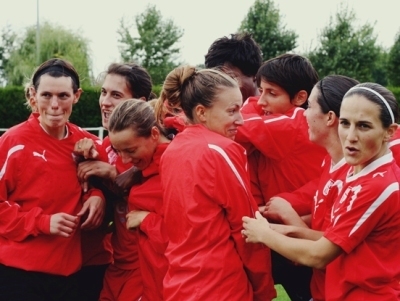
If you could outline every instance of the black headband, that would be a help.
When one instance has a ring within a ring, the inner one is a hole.
[[[35,73],[35,74],[32,80],[33,85],[35,85],[35,84],[40,77],[45,74],[52,72],[57,72],[67,77],[71,77],[71,78],[78,88],[80,87],[80,82],[78,77],[74,72],[63,66],[59,65],[52,65],[47,67],[46,67],[39,71]]]

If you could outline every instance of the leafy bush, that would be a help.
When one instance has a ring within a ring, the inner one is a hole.
[[[30,110],[26,107],[23,87],[10,86],[10,87],[0,88],[0,128],[9,128],[26,120],[30,114]],[[81,127],[97,127],[101,126],[101,117],[99,105],[99,97],[100,89],[93,87],[83,88],[83,92],[78,103],[74,106],[70,121],[75,124],[79,125]],[[153,91],[158,97],[162,86],[154,86]]]

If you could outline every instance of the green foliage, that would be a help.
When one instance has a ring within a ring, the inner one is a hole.
[[[387,86],[388,84],[387,63],[388,65],[388,52],[386,51],[382,48],[379,49],[381,49],[378,55],[374,69],[372,71],[372,81],[376,83],[378,83],[384,86]]]
[[[396,99],[399,104],[400,104],[400,87],[396,87],[391,86],[387,87],[395,96]]]
[[[0,120],[0,128],[8,128],[24,121],[28,118],[31,112],[27,107],[23,87],[9,86],[0,89],[0,116],[3,116]],[[73,123],[82,127],[98,127],[102,125],[99,104],[100,87],[85,87],[81,96],[78,102],[74,107],[70,120]],[[162,87],[159,85],[153,87],[153,91],[158,97]]]
[[[282,18],[278,10],[275,6],[273,0],[256,0],[253,6],[249,10],[246,16],[240,25],[239,32],[246,32],[251,33],[256,42],[259,44],[262,51],[263,59],[266,60],[290,51],[297,47],[296,42],[298,36],[293,30],[287,30],[285,25],[282,22]]]
[[[95,87],[87,87],[83,88],[83,92],[80,98],[78,103],[74,107],[70,119],[71,122],[82,127],[98,127],[102,125],[101,118],[101,114],[99,104],[100,89]]]
[[[40,50],[39,61],[41,63],[51,58],[62,58],[71,62],[79,73],[82,85],[92,85],[91,64],[89,53],[88,41],[77,33],[72,32],[58,25],[52,25],[46,22],[40,26]],[[4,66],[4,76],[8,85],[22,85],[28,81],[37,66],[36,47],[36,26],[27,27],[23,35],[17,37],[15,33],[8,33],[8,37],[15,38],[15,45],[11,47],[3,42],[3,46],[7,48],[9,53],[9,57]]]
[[[7,26],[2,29],[1,35],[0,54],[0,85],[4,85],[6,83],[5,76],[5,68],[7,67],[9,60],[10,55],[14,49],[15,47],[16,33],[13,32],[10,26]]]
[[[354,11],[342,6],[336,14],[334,19],[331,15],[329,24],[322,31],[320,38],[320,45],[315,49],[306,55],[311,61],[318,72],[321,78],[330,74],[340,74],[352,77],[362,82],[373,81],[373,71],[378,69],[377,61],[382,50],[376,44],[376,37],[373,32],[373,25],[366,24],[357,29],[354,25],[355,20],[355,15]]]
[[[0,88],[0,114],[2,117],[0,120],[0,128],[8,128],[24,121],[28,118],[31,112],[27,107],[24,95],[24,91],[23,87],[9,86],[4,88]],[[83,92],[78,103],[74,106],[70,121],[82,127],[97,127],[101,126],[101,117],[98,100],[100,91],[98,88],[86,87]]]
[[[288,301],[292,300],[290,299],[282,285],[275,285],[275,288],[277,293],[277,297],[272,300],[274,301]]]
[[[160,84],[158,85],[153,85],[152,90],[152,92],[156,94],[158,98],[160,96],[161,88],[162,90],[162,85]]]
[[[175,45],[183,35],[183,31],[174,24],[172,20],[163,20],[160,12],[155,7],[150,5],[143,13],[136,16],[135,21],[137,32],[140,37],[134,37],[131,33],[131,25],[122,20],[120,29],[118,30],[120,46],[120,51],[122,59],[126,62],[136,62],[146,68],[150,74],[154,84],[162,84],[167,74],[179,64],[176,61],[180,51]]]
[[[389,81],[390,84],[396,86],[400,86],[400,32],[398,32],[396,36],[395,42],[391,49],[390,50],[388,57],[387,73]]]
[[[0,128],[8,128],[21,122],[27,119],[30,113],[30,109],[26,108],[25,102],[24,89],[21,87],[9,86],[11,87],[0,88],[0,116],[3,116],[0,120]]]

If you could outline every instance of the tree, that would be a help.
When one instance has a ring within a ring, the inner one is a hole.
[[[51,24],[47,22],[40,27],[40,46],[39,61],[43,62],[51,58],[61,58],[70,61],[74,66],[80,76],[81,82],[83,86],[87,85],[91,85],[93,77],[91,71],[91,63],[89,55],[89,47],[88,41],[79,34],[70,31],[60,26]],[[9,57],[4,66],[4,76],[8,85],[22,85],[27,82],[30,77],[37,66],[36,51],[36,26],[31,26],[26,28],[25,32],[21,36],[17,36],[15,40],[15,45],[11,48]]]
[[[136,16],[135,21],[137,32],[140,37],[135,37],[130,33],[131,26],[122,19],[120,29],[118,30],[120,46],[120,52],[122,59],[126,62],[136,62],[146,68],[150,74],[154,84],[161,84],[169,72],[179,64],[177,61],[180,49],[175,46],[183,35],[183,31],[178,27],[169,19],[163,20],[161,13],[155,7],[150,5],[143,13]]]
[[[373,32],[373,24],[367,24],[363,25],[358,28],[354,25],[356,18],[353,10],[348,10],[346,6],[341,6],[336,14],[335,19],[331,16],[329,23],[322,31],[320,38],[320,45],[307,54],[308,57],[318,72],[320,77],[323,77],[330,74],[339,74],[348,76],[356,79],[362,82],[373,80],[373,71],[378,69],[377,62],[382,49],[376,45],[376,37]]]
[[[387,72],[388,60],[389,54],[387,50],[382,47],[378,47],[379,51],[375,64],[374,69],[370,71],[372,71],[372,81],[376,83],[378,83],[384,86],[388,86],[388,70]]]
[[[0,86],[6,85],[5,70],[9,61],[10,54],[12,53],[15,47],[16,33],[12,31],[11,27],[8,25],[2,29],[1,35],[0,54]]]
[[[399,31],[396,36],[394,45],[391,48],[388,56],[387,75],[388,73],[389,84],[393,86],[400,86],[400,31]]]
[[[248,11],[247,15],[241,23],[239,30],[239,32],[246,32],[251,33],[255,41],[260,45],[264,61],[265,60],[272,58],[276,56],[290,51],[297,47],[296,42],[298,36],[293,30],[287,30],[285,25],[282,22],[282,18],[278,10],[275,6],[273,0],[256,0],[253,6]]]

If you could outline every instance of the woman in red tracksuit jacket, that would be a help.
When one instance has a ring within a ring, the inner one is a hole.
[[[126,215],[128,211],[128,206],[126,200],[120,196],[108,202],[114,202],[114,230],[111,236],[111,243],[113,251],[113,262],[105,269],[104,282],[101,276],[101,286],[100,301],[136,301],[142,296],[142,281],[138,258],[137,236],[126,228]],[[105,73],[99,100],[103,127],[108,130],[110,116],[117,105],[126,100],[134,97],[146,101],[150,99],[152,87],[151,77],[143,67],[132,63],[111,63]],[[123,162],[112,147],[108,135],[103,141],[101,149],[105,151],[107,155],[106,162],[98,160],[90,160],[80,163],[78,169],[78,177],[85,181],[90,177],[95,176],[105,179],[112,186],[118,176],[133,167],[131,162]],[[75,150],[87,158],[93,157],[94,144],[89,140],[83,140],[76,144]],[[84,240],[84,255],[88,258],[87,265],[93,264],[90,255],[105,252],[101,248],[91,249],[90,240]],[[94,282],[89,277],[85,282]]]
[[[272,300],[276,295],[270,271],[270,250],[257,245],[245,245],[241,232],[241,215],[246,212],[252,216],[258,208],[251,194],[246,168],[247,162],[245,149],[233,141],[239,127],[243,122],[239,109],[242,103],[242,96],[236,81],[216,70],[208,69],[196,71],[194,67],[183,66],[173,70],[166,78],[163,89],[170,104],[180,104],[188,120],[188,126],[176,136],[162,156],[160,171],[164,194],[164,220],[169,239],[166,256],[170,265],[164,280],[164,300]]]
[[[129,195],[129,212],[127,216],[126,227],[138,235],[139,262],[143,285],[142,301],[163,301],[163,279],[167,270],[168,263],[164,254],[168,241],[167,235],[163,223],[162,209],[163,205],[159,166],[160,158],[171,141],[164,135],[164,130],[156,121],[154,110],[149,104],[139,100],[132,99],[122,102],[112,113],[109,123],[109,136],[113,147],[124,163],[132,163],[137,169],[141,178],[131,187]]]
[[[310,92],[318,80],[318,75],[308,58],[295,54],[284,54],[265,61],[257,72],[256,78],[260,93],[256,107],[254,98],[248,99],[241,109],[243,115],[244,123],[239,129],[235,140],[248,150],[249,169],[252,186],[252,192],[259,206],[265,205],[269,199],[279,193],[293,191],[319,176],[321,163],[326,155],[325,149],[311,142],[308,137],[308,126],[304,114]],[[272,251],[272,268],[275,284],[281,284],[293,301],[309,300],[311,296],[309,285],[312,272],[310,268],[302,266],[296,266]],[[262,108],[264,113],[261,117],[256,110],[257,106]],[[255,114],[245,114],[251,112]]]
[[[351,166],[342,180],[337,184],[338,194],[332,205],[329,223],[325,225],[324,235],[315,240],[287,237],[273,230],[258,212],[256,219],[243,217],[244,234],[249,242],[262,242],[288,258],[294,261],[320,269],[326,267],[325,284],[325,301],[366,300],[399,300],[400,292],[400,268],[398,264],[400,257],[398,250],[400,243],[400,193],[399,186],[400,170],[389,148],[389,142],[398,127],[397,121],[399,116],[398,104],[392,92],[378,84],[370,83],[362,83],[353,87],[345,94],[341,105],[338,131],[345,160]]]
[[[91,190],[83,196],[82,206],[82,189],[76,176],[77,164],[73,151],[75,142],[83,138],[96,139],[95,136],[68,122],[74,104],[78,102],[81,92],[78,74],[70,63],[60,59],[50,59],[42,64],[33,75],[29,95],[29,102],[34,112],[27,121],[15,126],[7,131],[0,139],[0,210],[1,214],[0,231],[0,281],[1,299],[6,301],[21,300],[82,300],[77,290],[76,273],[82,265],[80,229],[91,229],[100,225],[104,211],[104,200],[100,191]],[[80,219],[88,213],[86,221]]]
[[[267,218],[277,220],[285,225],[274,224],[274,229],[288,236],[318,240],[330,222],[332,204],[337,196],[344,179],[350,167],[345,161],[337,129],[339,124],[339,117],[340,107],[343,97],[347,91],[359,82],[354,79],[338,75],[332,75],[324,78],[316,84],[311,92],[308,102],[308,107],[305,114],[309,128],[309,140],[325,148],[328,153],[321,168],[320,177],[308,183],[299,189],[291,193],[286,192],[272,198],[266,205],[264,214]],[[325,301],[325,269],[314,269],[310,285],[313,301]],[[310,224],[306,225],[303,220],[297,212],[311,214]]]

